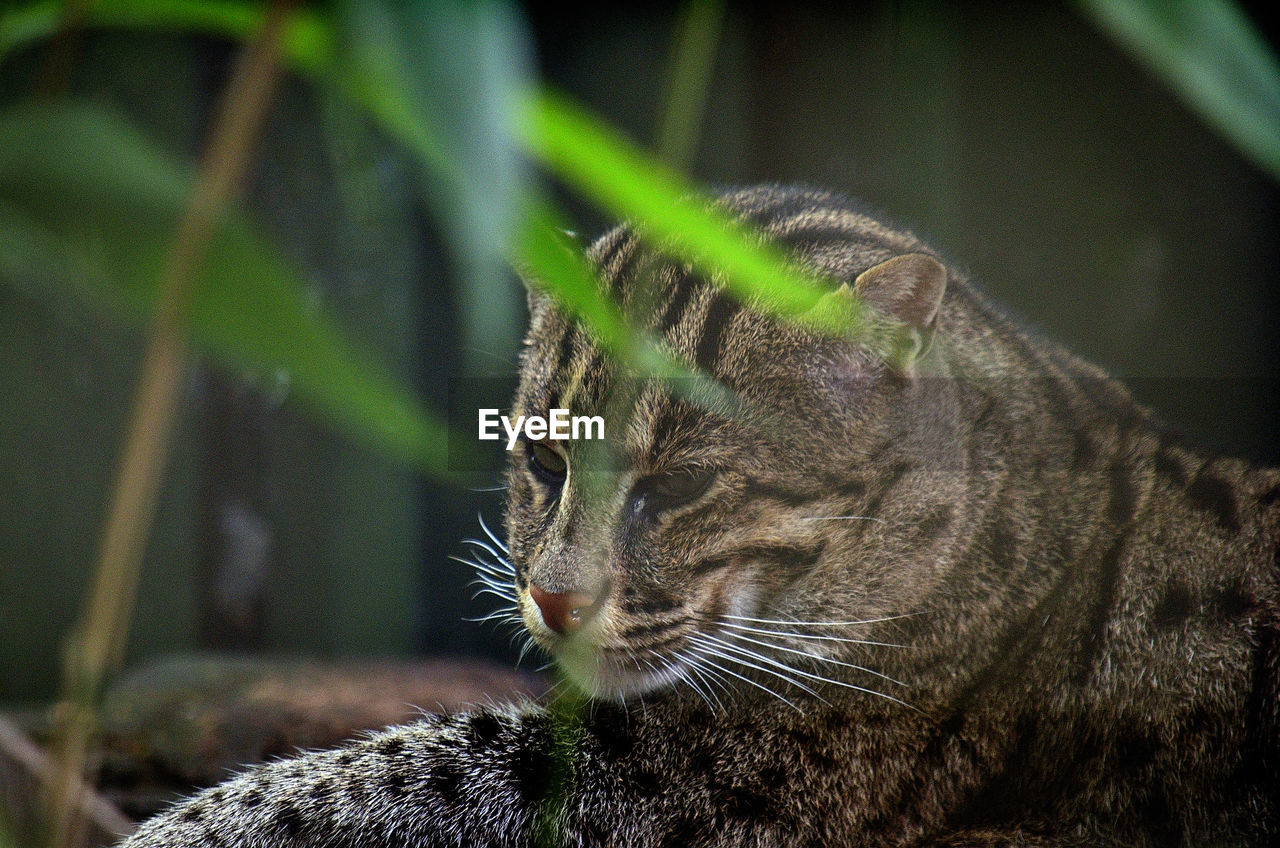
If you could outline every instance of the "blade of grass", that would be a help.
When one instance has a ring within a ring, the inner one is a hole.
[[[549,294],[565,309],[576,316],[619,361],[638,375],[666,381],[678,395],[728,416],[742,416],[748,413],[734,392],[713,378],[676,357],[650,333],[630,323],[613,300],[602,291],[592,270],[579,249],[562,241],[557,235],[564,230],[563,222],[549,204],[532,204],[526,217],[526,227],[513,263],[537,285],[552,279],[556,284],[546,287]]]
[[[1280,61],[1239,6],[1228,0],[1079,0],[1084,13],[1174,91],[1211,126],[1239,148],[1274,179],[1280,179]]]
[[[656,139],[657,154],[670,166],[684,170],[689,168],[697,151],[699,128],[710,88],[716,53],[724,21],[725,0],[688,0],[679,20],[666,76]]]
[[[218,221],[239,186],[279,77],[278,50],[280,33],[293,4],[275,2],[261,32],[244,53],[227,90],[191,199],[174,238],[162,275],[156,314],[151,326],[118,477],[111,494],[94,583],[77,632],[66,655],[63,699],[59,712],[57,772],[51,785],[49,845],[54,848],[70,845],[79,831],[80,783],[86,771],[89,745],[95,726],[96,710],[106,679],[122,659],[143,554],[178,410],[197,269]]]

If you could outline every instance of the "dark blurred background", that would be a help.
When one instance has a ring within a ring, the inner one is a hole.
[[[1125,378],[1176,430],[1212,449],[1280,463],[1280,329],[1276,322],[1280,272],[1280,189],[1073,9],[1056,3],[883,3],[728,5],[692,173],[703,184],[799,181],[856,195],[942,250],[1016,316]],[[511,662],[510,634],[462,620],[486,613],[493,604],[470,600],[468,569],[450,560],[462,537],[478,535],[477,513],[500,525],[502,492],[474,490],[498,484],[503,451],[493,447],[492,467],[446,482],[424,479],[346,441],[295,401],[283,379],[199,366],[191,372],[183,421],[148,553],[129,652],[130,662],[185,649],[230,649],[332,656],[478,655]],[[59,653],[85,592],[141,351],[141,333],[94,313],[0,284],[0,704],[40,702],[57,694]],[[274,109],[251,176],[248,205],[267,231],[307,271],[313,293],[444,415],[449,382],[469,360],[500,380],[515,373],[512,348],[465,351],[440,228],[412,186],[409,162],[352,108],[292,79]],[[523,8],[542,74],[645,145],[653,144],[678,5],[530,4]],[[90,31],[78,45],[69,88],[74,94],[114,105],[171,150],[195,156],[234,53],[218,40]],[[42,60],[37,48],[0,65],[0,103],[26,96]],[[598,233],[606,221],[566,193],[583,233]],[[513,303],[524,299],[514,277],[509,288]]]

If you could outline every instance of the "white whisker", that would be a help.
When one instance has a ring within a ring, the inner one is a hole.
[[[723,709],[722,705],[712,692],[705,687],[705,683],[700,683],[690,672],[690,667],[674,670],[678,680],[683,682],[698,695],[699,699],[713,712]]]
[[[530,651],[534,650],[537,647],[533,640],[526,631],[522,630],[518,632],[524,637],[522,646],[519,652],[516,662],[518,668]]]
[[[727,693],[724,683],[717,678],[712,678],[709,672],[705,671],[696,660],[678,652],[673,659],[680,664],[677,669],[671,662],[667,663],[669,667],[676,668],[677,674],[695,690],[712,711],[724,710],[724,706],[714,691],[712,684],[718,685]],[[695,674],[699,680],[693,679]]]
[[[504,555],[482,540],[470,538],[460,540],[464,543],[483,550],[489,554],[499,563],[509,566],[510,564],[506,559]]]
[[[735,646],[718,638],[704,634],[704,638],[710,639],[725,648],[754,658],[810,680],[821,683],[825,683],[885,698],[889,700],[914,710],[912,705],[895,697],[873,689],[797,669],[780,661],[739,646]],[[823,700],[817,693],[802,684],[795,684]],[[782,678],[787,679],[785,675],[775,672],[771,672]],[[744,666],[750,663],[743,662]],[[768,669],[759,669],[764,671]]]
[[[507,545],[502,542],[493,532],[484,521],[483,516],[478,514],[477,518],[484,532],[494,544],[504,552],[504,554],[509,553],[509,549]]]
[[[677,683],[686,683],[710,708],[710,703],[696,681],[692,679],[688,673],[688,663],[681,658],[679,654],[671,658],[665,658],[650,648],[647,652],[655,658],[657,662],[661,664],[661,668],[659,672],[672,682]],[[647,663],[651,669],[657,669],[651,661]]]
[[[504,590],[512,596],[512,600],[515,600],[515,588],[513,584],[502,575],[496,575],[479,569],[478,568],[472,581],[472,585],[480,583],[491,588]]]
[[[481,557],[471,559],[455,555],[449,555],[452,560],[482,569],[495,576],[506,578],[515,578],[514,568],[507,562],[500,558],[488,559]]]
[[[563,679],[558,679],[548,689],[544,697],[548,701],[553,701],[560,691],[566,688],[566,681]]]
[[[469,585],[474,588],[473,601],[489,594],[503,603],[485,616],[463,619],[474,623],[491,624],[499,628],[509,628],[513,630],[508,642],[514,647],[519,643],[520,649],[515,665],[519,667],[526,655],[534,646],[533,640],[523,626],[515,583],[516,569],[506,556],[508,549],[486,524],[482,516],[478,515],[479,523],[489,541],[474,538],[462,539],[463,543],[472,547],[473,558],[452,555],[448,558],[472,568],[474,578]]]
[[[477,591],[472,595],[472,599],[475,600],[486,595],[492,596],[504,601],[510,602],[514,602],[514,598],[501,589],[496,589],[492,587],[486,586]]]
[[[518,600],[509,586],[489,583],[477,579],[468,584],[473,591],[471,596],[474,601],[483,596],[488,595],[496,598],[503,602],[503,606],[514,610],[518,608]]]
[[[515,573],[504,570],[500,564],[483,562],[475,560],[471,560],[451,554],[449,558],[455,561],[468,566],[493,578],[501,579],[505,582],[510,582]]]
[[[877,522],[883,524],[887,522],[881,518],[866,516],[845,515],[847,516],[820,516],[806,517],[799,519],[805,521],[824,521],[847,520],[856,520]]]
[[[774,644],[760,640],[738,633],[725,631],[724,636],[744,641],[767,648],[778,650],[826,663],[865,672],[879,677],[895,684],[902,686],[906,684],[888,675],[863,666],[781,645]]]
[[[491,622],[508,623],[519,623],[519,617],[513,614],[510,609],[504,607],[496,610],[482,617],[464,617],[463,620],[469,622],[482,624]]]
[[[886,622],[920,615],[920,612],[915,612],[867,619],[846,621],[802,621],[760,618],[732,615],[724,615],[723,618],[754,623],[789,626],[838,627],[847,627]]]
[[[798,712],[803,714],[803,710],[794,703],[779,693],[743,675],[737,673],[718,664],[707,655],[710,650],[710,646],[696,646],[692,649],[698,654],[700,661],[723,674],[727,674],[761,690],[789,705]],[[710,653],[729,662],[738,662],[732,658],[724,657],[717,652]]]
[[[821,682],[829,682],[823,677],[795,669],[785,663],[752,650],[738,646],[708,634],[700,634],[701,638],[709,640],[722,650],[737,655],[734,659],[742,665],[776,676],[818,698],[826,702],[817,692],[800,681],[789,678],[784,671]],[[745,657],[765,663],[767,667],[756,665],[748,660],[740,659]]]
[[[910,646],[895,643],[891,643],[827,635],[801,633],[789,631],[779,631],[755,628],[726,621],[721,621],[722,627],[761,635],[788,638],[799,640],[825,641],[852,644],[899,648],[906,648]]]
[[[473,571],[473,583],[482,582],[486,585],[493,587],[500,587],[508,589],[514,595],[514,584],[504,575],[498,574],[476,567]]]
[[[697,640],[714,655],[731,662],[777,677],[826,703],[817,692],[802,682],[791,678],[773,668],[759,665],[741,657],[749,657],[779,668],[790,670],[787,666],[751,651],[733,645],[706,634],[697,634],[692,638]]]

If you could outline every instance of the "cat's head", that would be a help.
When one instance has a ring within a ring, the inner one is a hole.
[[[936,320],[948,274],[914,239],[886,229],[828,194],[755,188],[725,196],[721,201],[828,281],[834,296],[857,295],[880,311],[911,349],[901,356],[799,327],[743,303],[719,284],[647,248],[625,227],[606,234],[587,252],[605,290],[621,304],[632,322],[651,331],[673,354],[729,389],[736,406],[700,384],[676,385],[630,373],[548,297],[534,294],[513,415],[546,416],[555,408],[604,421],[604,440],[522,440],[511,454],[506,525],[521,615],[533,638],[556,657],[573,682],[592,695],[623,698],[680,681],[714,698],[717,686],[773,674],[805,680],[789,653],[845,657],[854,641],[876,633],[873,625],[851,630],[838,624],[910,613],[900,580],[894,580],[895,543],[884,538],[885,517],[867,514],[888,477],[907,474],[900,461],[921,433],[919,413],[902,411],[917,384],[915,367]]]

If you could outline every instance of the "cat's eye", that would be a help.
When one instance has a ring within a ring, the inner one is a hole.
[[[526,442],[528,453],[528,466],[531,472],[540,480],[548,485],[559,486],[564,483],[567,473],[567,463],[564,457],[546,445],[538,442]]]
[[[659,508],[670,508],[691,502],[704,493],[710,486],[716,475],[714,471],[703,469],[688,469],[654,476],[648,479],[645,487]]]

